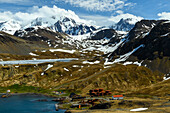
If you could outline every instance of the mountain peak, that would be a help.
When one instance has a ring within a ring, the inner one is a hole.
[[[121,20],[120,18],[120,21],[114,25],[113,24],[110,28],[120,31],[130,31],[134,26],[137,21],[137,20],[132,18],[128,18],[126,19],[122,18]]]
[[[21,24],[20,26],[19,22],[12,20],[8,20],[10,21],[7,21],[0,23],[0,31],[2,31],[12,35],[17,31],[15,30],[19,30],[21,28]]]
[[[93,26],[90,26],[83,23],[76,22],[74,19],[66,17],[62,16],[64,17],[59,18],[61,19],[57,21],[52,28],[53,30],[66,33],[70,35],[80,35],[88,33],[97,29]]]
[[[141,20],[134,18],[129,18],[123,19],[123,18],[118,22],[122,22],[123,21],[132,25],[133,25],[137,24],[135,23]]]
[[[61,18],[60,16],[60,21],[65,22],[69,22],[76,23],[74,19],[63,16]]]

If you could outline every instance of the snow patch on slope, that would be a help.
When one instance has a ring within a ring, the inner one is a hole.
[[[115,59],[114,63],[118,63],[124,61],[126,61],[129,57],[131,55],[140,48],[145,46],[142,44],[130,52],[125,54],[121,56],[117,59]]]
[[[28,53],[32,56],[39,56],[39,55],[32,53]]]
[[[140,48],[145,46],[142,44],[130,52],[120,56],[120,57],[116,59],[112,62],[109,62],[109,59],[107,57],[105,62],[104,65],[108,65],[116,63],[119,63],[127,60],[129,57],[131,55]],[[137,62],[136,64],[138,64]]]
[[[135,61],[137,62],[132,62],[126,61],[128,62],[124,62],[123,65],[135,64],[136,65],[141,66],[143,61],[141,62]]]
[[[131,111],[143,111],[149,109],[147,108],[138,108],[134,109],[129,110]]]
[[[70,50],[58,49],[49,49],[50,52],[63,52],[72,54],[77,51],[75,50]]]
[[[170,79],[170,75],[169,77],[170,74],[167,74],[163,77],[163,80],[169,80]]]
[[[49,63],[46,69],[45,69],[43,73],[41,73],[42,77],[44,74],[44,72],[48,70],[54,66],[50,64]]]
[[[81,63],[86,64],[97,64],[101,62],[99,61],[92,62],[86,61],[84,61]]]
[[[65,71],[69,71],[69,69],[65,68],[64,69]]]

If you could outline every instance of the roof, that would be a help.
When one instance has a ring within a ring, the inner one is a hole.
[[[123,95],[114,95],[113,97],[115,98],[116,97],[123,97]]]

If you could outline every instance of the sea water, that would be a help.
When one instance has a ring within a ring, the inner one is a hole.
[[[66,110],[61,110],[57,111],[55,110],[55,106],[56,102],[51,101],[53,98],[40,95],[32,95],[25,94],[21,95],[17,95],[11,96],[7,98],[0,98],[0,113],[64,113],[65,111]],[[40,99],[46,99],[49,101],[36,101]]]

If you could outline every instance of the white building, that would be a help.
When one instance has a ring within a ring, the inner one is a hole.
[[[10,93],[11,92],[9,88],[7,91],[7,93]]]

